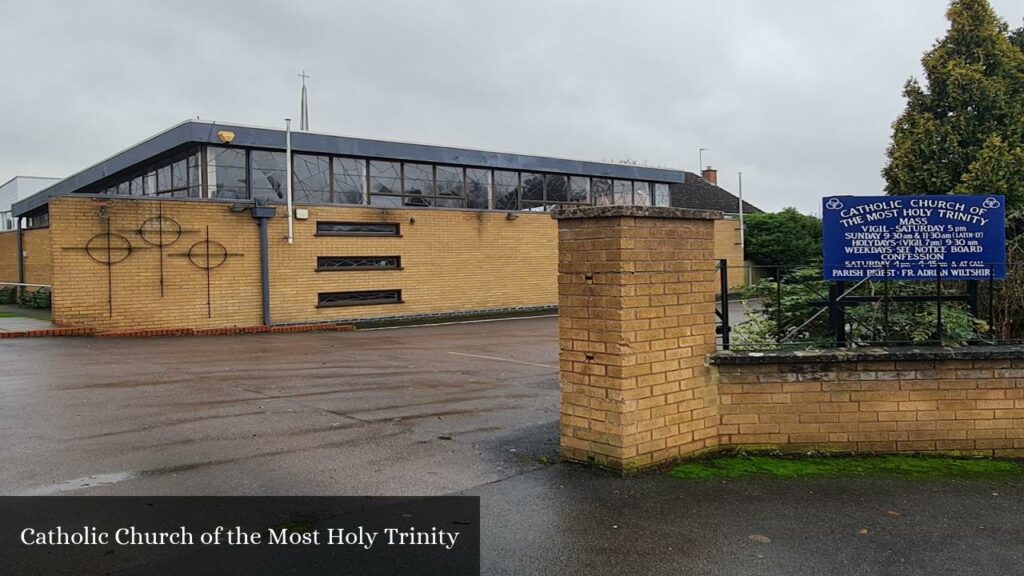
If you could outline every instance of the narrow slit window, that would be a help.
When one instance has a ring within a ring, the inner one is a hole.
[[[401,260],[400,256],[321,256],[317,258],[317,271],[340,271],[363,270],[396,270],[401,269]]]
[[[347,222],[317,222],[317,235],[324,236],[400,236],[400,227],[398,223]]]
[[[395,304],[402,303],[401,290],[370,290],[366,291],[324,292],[318,293],[318,307],[337,307],[367,305]]]

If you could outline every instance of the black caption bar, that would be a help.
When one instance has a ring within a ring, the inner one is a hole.
[[[480,575],[479,497],[0,497],[0,575],[134,575],[171,575],[194,574],[229,575]]]

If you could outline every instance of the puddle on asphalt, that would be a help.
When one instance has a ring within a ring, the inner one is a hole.
[[[53,495],[64,492],[100,486],[104,486],[113,484],[134,478],[138,475],[133,472],[114,472],[116,473],[98,474],[66,481],[62,483],[37,487],[24,491],[20,492],[19,495],[26,496],[46,496]]]

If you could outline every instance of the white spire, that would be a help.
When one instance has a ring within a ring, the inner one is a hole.
[[[308,108],[307,94],[306,79],[311,78],[306,73],[304,69],[298,76],[302,78],[301,99],[301,103],[300,124],[299,129],[303,131],[308,131],[309,127]]]

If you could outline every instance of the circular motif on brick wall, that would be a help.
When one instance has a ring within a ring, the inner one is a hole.
[[[202,269],[210,270],[218,267],[226,261],[228,255],[225,245],[215,241],[204,240],[194,243],[188,253],[189,260],[196,266]]]
[[[140,236],[148,243],[155,246],[169,246],[175,242],[180,238],[182,231],[180,224],[172,218],[161,216],[157,216],[148,219],[142,223],[139,229]]]
[[[111,265],[122,261],[128,257],[132,251],[132,246],[128,238],[119,234],[111,233],[102,233],[94,236],[87,242],[85,251],[93,260],[103,264]]]

